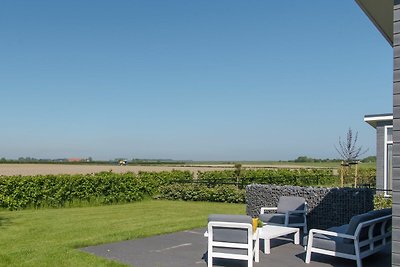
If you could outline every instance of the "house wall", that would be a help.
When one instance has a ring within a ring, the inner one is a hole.
[[[376,128],[376,188],[381,189],[385,188],[384,187],[384,126],[383,124],[379,122]]]
[[[392,261],[392,266],[400,266],[400,0],[394,0],[394,40],[393,42],[394,58],[393,103],[393,224]]]

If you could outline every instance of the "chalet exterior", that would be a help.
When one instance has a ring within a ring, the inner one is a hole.
[[[363,120],[376,129],[376,188],[379,189],[378,193],[381,192],[386,196],[391,196],[393,173],[392,174],[393,136],[393,114],[377,114],[373,115],[366,115]]]
[[[392,262],[392,266],[400,266],[400,0],[355,0],[361,8],[393,48],[393,126],[392,131],[393,145],[392,168],[393,212],[393,223]],[[382,91],[382,95],[389,92]]]

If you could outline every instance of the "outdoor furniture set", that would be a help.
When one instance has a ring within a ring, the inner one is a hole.
[[[207,231],[205,235],[208,239],[208,267],[212,267],[214,258],[236,259],[247,261],[247,266],[252,267],[254,261],[259,262],[260,239],[264,239],[264,254],[270,254],[270,240],[294,233],[294,243],[299,245],[300,227],[305,235],[307,233],[306,216],[307,206],[304,198],[296,197],[281,197],[276,208],[262,208],[259,219],[264,223],[262,227],[256,229],[252,217],[245,215],[230,215],[214,214],[209,216]],[[355,216],[351,219],[349,224],[338,227],[331,228],[327,230],[311,229],[309,235],[304,237],[304,242],[306,250],[306,257],[305,262],[310,263],[311,253],[318,253],[350,259],[356,260],[358,267],[362,266],[362,259],[383,249],[390,243],[391,235],[391,209],[383,209]],[[277,212],[270,214],[264,213],[271,210]]]

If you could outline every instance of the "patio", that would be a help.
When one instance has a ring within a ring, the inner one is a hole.
[[[176,267],[207,266],[206,262],[207,254],[207,240],[203,235],[206,228],[202,228],[146,238],[126,241],[82,248],[81,250],[102,257],[117,261],[137,267]],[[305,264],[304,260],[305,252],[302,246],[293,244],[292,239],[281,238],[279,239],[271,240],[271,254],[265,255],[260,250],[260,262],[253,265],[256,267],[267,266],[271,267],[294,266],[324,267],[329,266],[339,267],[356,266],[355,261],[337,258],[323,255],[313,254],[311,264]],[[389,248],[388,250],[373,255],[363,260],[363,266],[366,267],[378,266],[382,267],[391,266],[391,252]],[[233,267],[246,266],[245,262],[233,260],[219,260],[215,266],[229,266]],[[259,249],[263,250],[263,244],[261,241]]]

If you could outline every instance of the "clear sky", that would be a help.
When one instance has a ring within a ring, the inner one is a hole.
[[[103,1],[3,0],[0,6],[0,138],[0,157],[15,158],[29,156],[39,158],[88,157],[96,159],[130,158],[160,158],[206,160],[287,160],[302,155],[321,158],[338,158],[334,146],[350,127],[359,133],[359,144],[370,149],[368,155],[375,154],[375,130],[363,121],[364,115],[369,114],[392,112],[392,49],[354,1],[248,1],[214,0],[191,1],[183,0]]]

